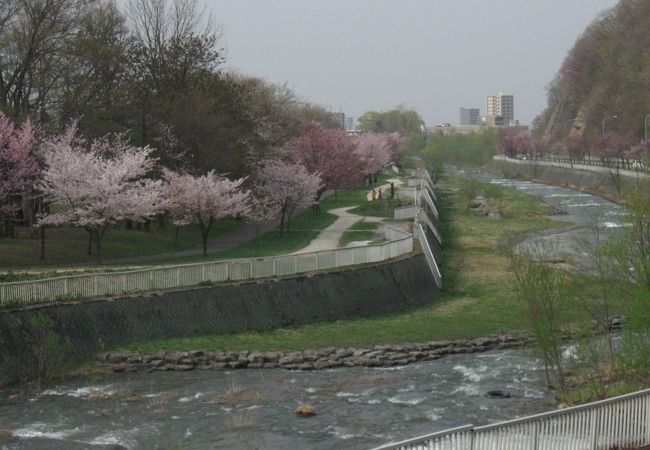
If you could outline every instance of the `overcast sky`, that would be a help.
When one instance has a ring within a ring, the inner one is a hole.
[[[477,107],[485,114],[486,96],[501,91],[515,96],[515,116],[523,123],[529,123],[546,105],[545,88],[554,76],[568,51],[585,28],[600,12],[615,5],[615,0],[296,0],[205,0],[217,22],[223,25],[228,67],[278,83],[286,83],[301,97],[356,118],[366,110],[387,110],[401,104],[416,109],[428,125],[443,122],[458,123],[460,106]]]

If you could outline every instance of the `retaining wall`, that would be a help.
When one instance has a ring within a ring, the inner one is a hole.
[[[59,305],[43,306],[26,310],[0,312],[0,385],[18,381],[25,372],[25,362],[30,358],[30,347],[26,339],[29,320],[40,314],[46,314],[54,321],[56,333],[72,342],[65,361],[73,363],[87,360],[97,353],[131,341],[209,334],[273,329],[278,327],[387,313],[426,304],[433,300],[438,291],[433,277],[422,254],[373,266],[278,280],[242,283],[167,292],[128,298],[104,299]]]

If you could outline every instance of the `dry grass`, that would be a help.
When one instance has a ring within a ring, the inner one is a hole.
[[[12,437],[13,436],[13,432],[11,430],[3,428],[0,428],[0,440],[4,439],[8,439]]]
[[[246,389],[231,382],[231,386],[221,395],[214,401],[217,403],[230,405],[232,406],[246,404],[258,404],[264,400],[264,396],[260,391]]]
[[[251,412],[248,410],[243,411],[238,411],[229,415],[227,429],[231,431],[239,431],[248,430],[253,427],[254,423]]]

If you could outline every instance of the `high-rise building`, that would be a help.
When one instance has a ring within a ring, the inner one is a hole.
[[[460,120],[459,125],[478,125],[480,122],[480,110],[477,108],[468,108],[460,107]]]
[[[352,117],[346,116],[344,119],[344,127],[346,131],[349,131],[354,129],[354,118]]]
[[[345,129],[345,114],[342,112],[330,112],[329,114],[331,119],[337,124],[340,128]]]
[[[487,109],[486,114],[488,122],[493,122],[502,123],[508,126],[514,119],[514,96],[510,95],[504,95],[501,91],[497,95],[491,96],[487,96]],[[496,118],[499,117],[502,119],[494,119],[490,120],[490,118]]]

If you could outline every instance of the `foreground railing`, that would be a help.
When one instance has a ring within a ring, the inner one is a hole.
[[[284,276],[355,265],[380,262],[413,252],[413,237],[410,233],[385,225],[385,237],[388,242],[369,246],[343,248],[293,255],[242,259],[150,268],[131,271],[76,275],[39,280],[0,284],[0,305],[27,305],[41,302],[90,297],[119,295],[147,291],[169,289],[206,284]]]
[[[593,450],[632,449],[650,445],[650,389],[645,390],[600,401],[476,428],[470,425],[443,431],[379,447],[374,450],[413,450],[417,449],[440,450],[549,450],[553,449],[574,450]]]

